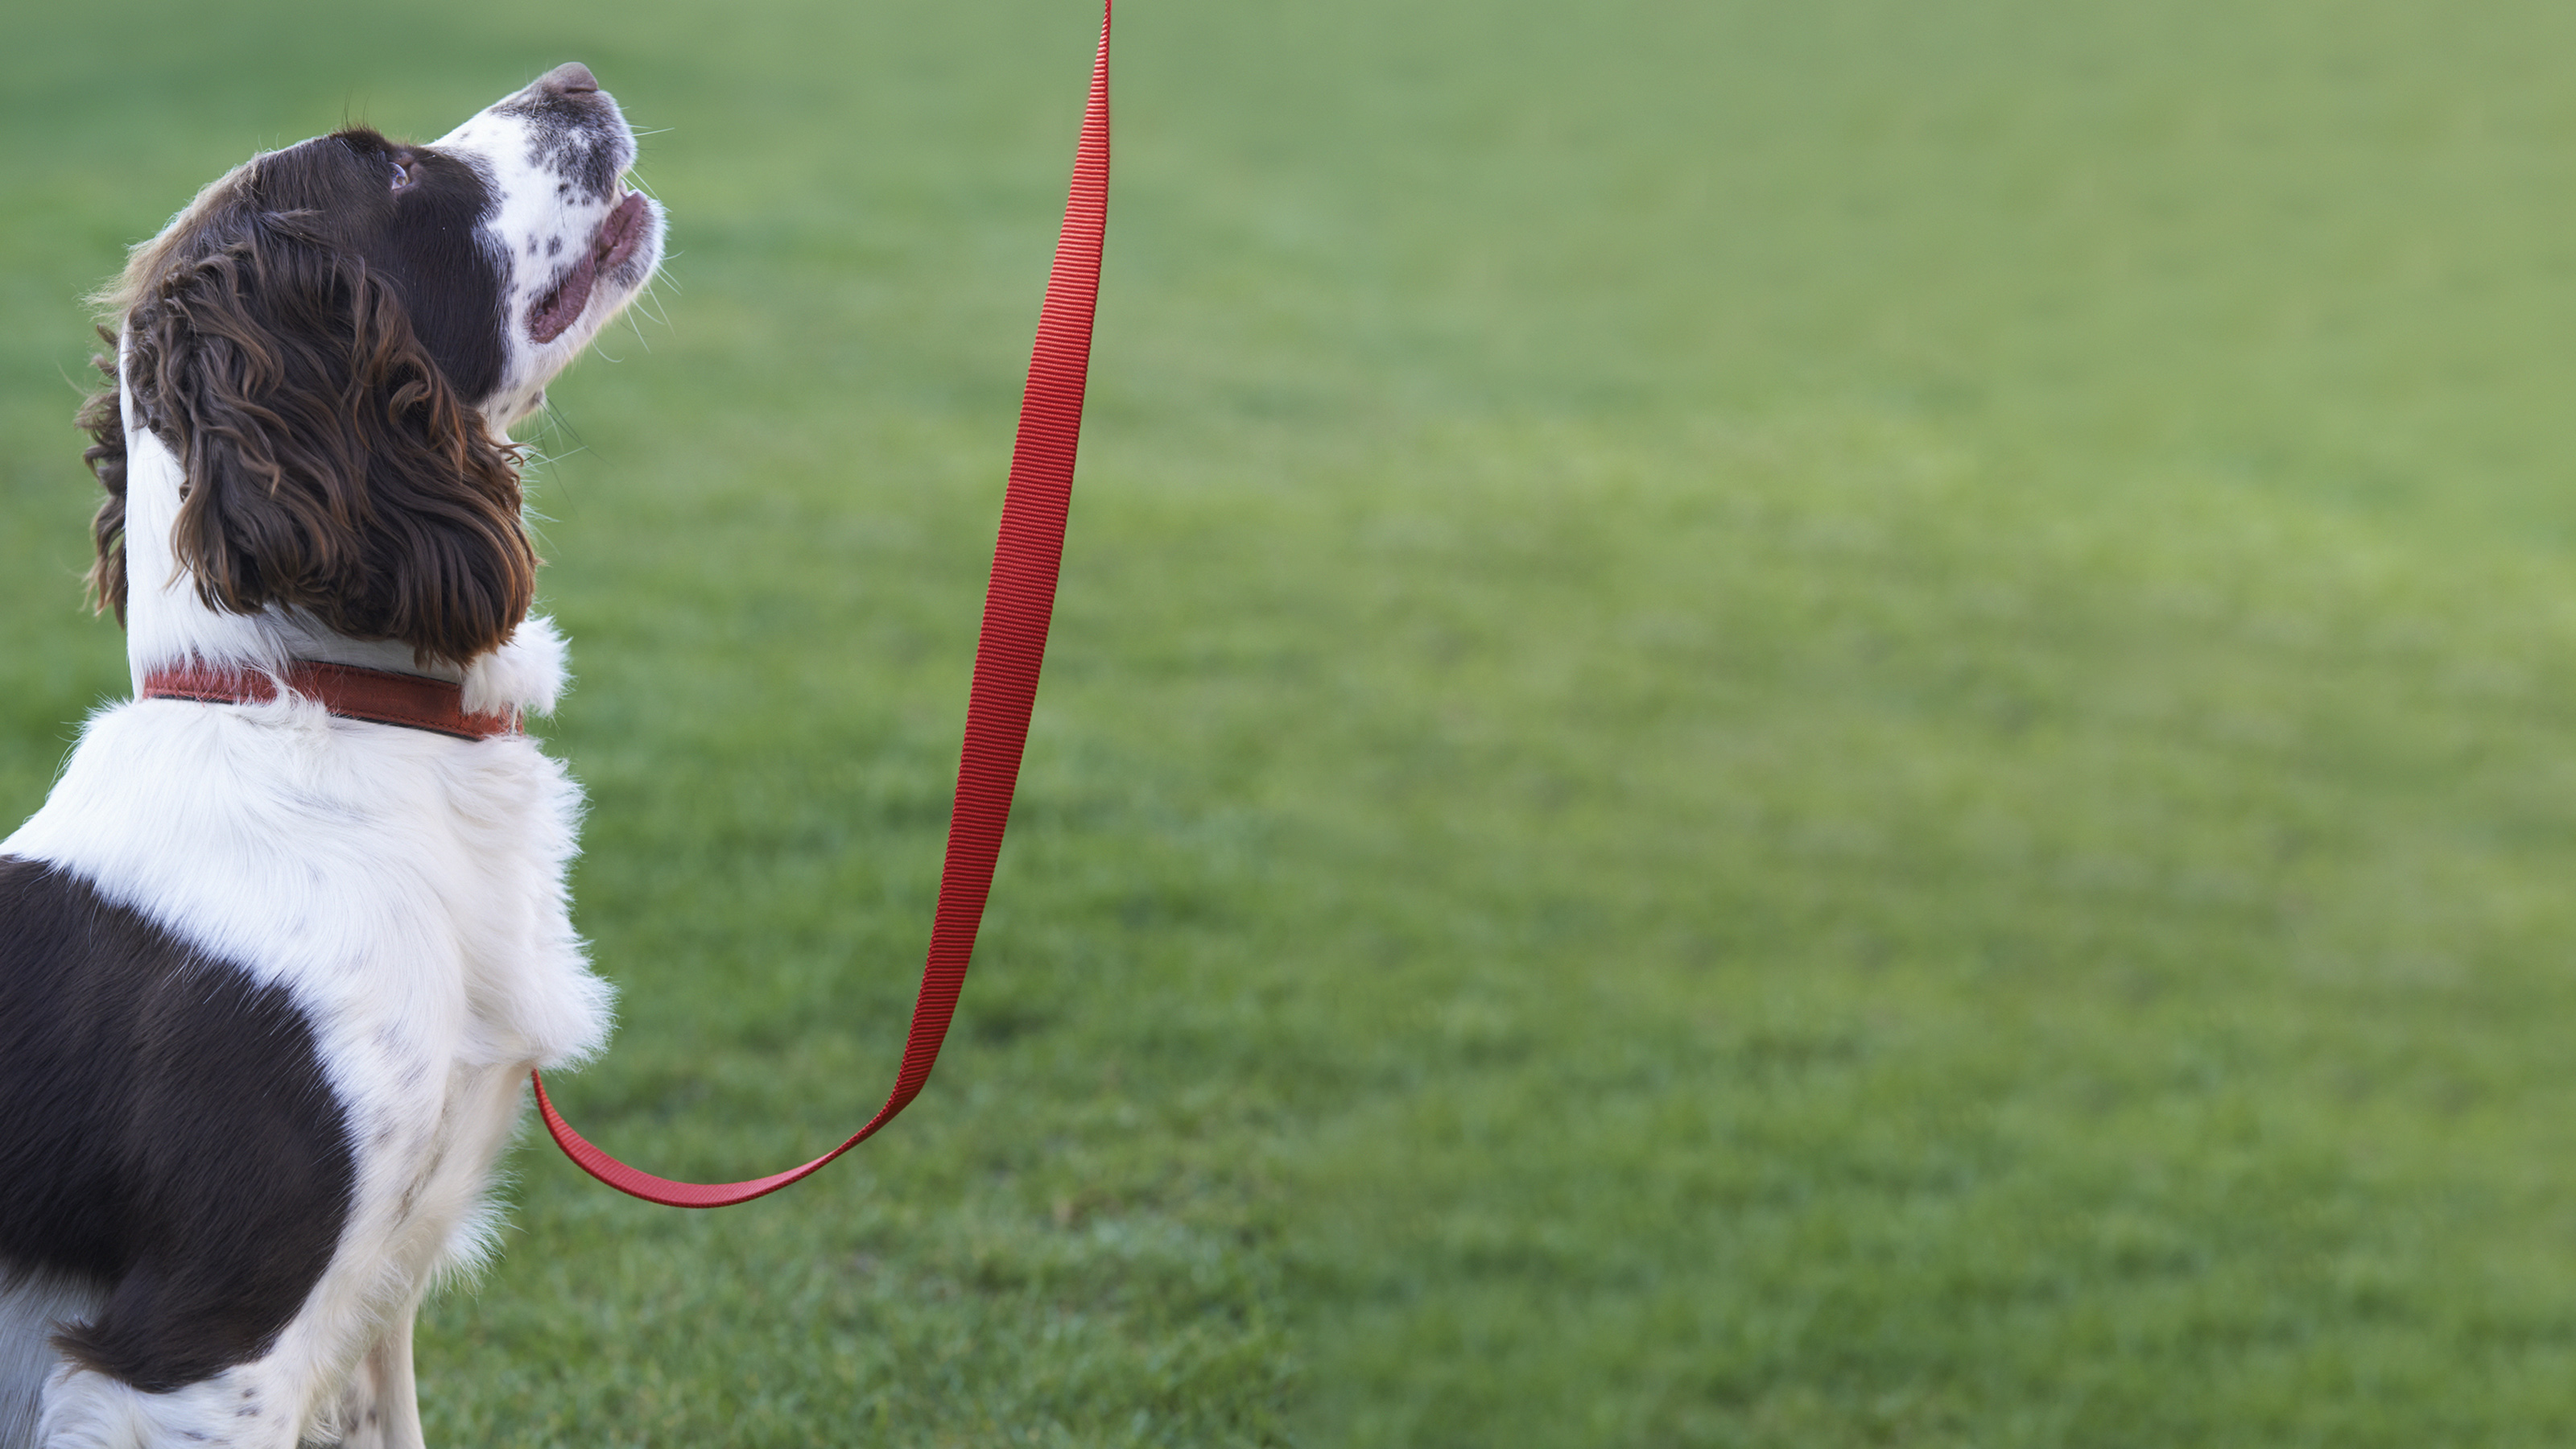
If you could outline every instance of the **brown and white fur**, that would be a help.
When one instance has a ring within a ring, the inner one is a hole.
[[[421,1444],[409,1335],[424,1292],[489,1250],[492,1172],[521,1115],[528,1069],[576,1062],[604,1044],[611,1000],[570,925],[563,876],[575,848],[579,789],[523,734],[476,740],[343,718],[286,691],[260,705],[138,698],[93,716],[46,804],[0,847],[0,1449]],[[133,677],[188,663],[263,673],[312,659],[456,680],[469,711],[549,711],[563,685],[563,647],[546,619],[529,616],[535,575],[509,427],[535,412],[547,384],[651,278],[663,254],[660,207],[624,186],[634,137],[586,68],[568,63],[424,146],[353,129],[259,156],[212,184],[133,258],[113,290],[116,383],[84,416],[103,485],[94,590],[125,622]]]

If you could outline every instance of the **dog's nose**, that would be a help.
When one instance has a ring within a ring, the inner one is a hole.
[[[569,96],[595,93],[598,89],[596,78],[586,65],[576,61],[564,63],[540,78],[537,85],[540,90],[550,95]]]

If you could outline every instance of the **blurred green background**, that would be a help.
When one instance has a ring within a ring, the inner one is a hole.
[[[2576,1438],[2576,753],[2576,346],[2576,8],[2281,0],[2063,7],[2033,0],[1129,5],[1120,17],[1115,195],[1093,398],[1056,637],[1013,833],[958,1034],[928,1095],[880,1142],[784,1196],[705,1216],[631,1203],[526,1147],[505,1260],[426,1319],[420,1360],[432,1442],[504,1445],[2512,1445]],[[533,491],[581,684],[547,734],[592,788],[579,920],[625,995],[615,1047],[560,1090],[586,1131],[663,1173],[736,1178],[801,1158],[862,1120],[890,1078],[927,923],[983,568],[1097,14],[1074,0],[246,4],[18,6],[0,39],[0,810],[32,810],[85,710],[123,689],[117,633],[81,615],[83,292],[221,168],[351,118],[424,138],[564,58],[587,60],[648,135],[640,172],[674,216],[662,303],[557,386]]]

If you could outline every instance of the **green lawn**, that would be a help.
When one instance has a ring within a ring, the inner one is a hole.
[[[2576,9],[2281,0],[2078,8],[2024,0],[1130,5],[1121,13],[1116,190],[1090,421],[1056,637],[1017,815],[958,1034],[927,1096],[883,1139],[790,1193],[713,1215],[635,1204],[526,1147],[506,1258],[425,1322],[420,1363],[433,1442],[456,1445],[2565,1445],[2576,1429],[2576,299]],[[624,995],[617,1044],[560,1094],[585,1131],[662,1173],[738,1178],[812,1153],[866,1117],[891,1074],[927,925],[983,568],[1097,14],[1080,3],[449,4],[434,14],[265,1],[44,9],[0,26],[0,813],[32,810],[84,710],[122,688],[117,634],[76,607],[89,492],[69,425],[86,344],[78,295],[222,166],[353,117],[425,136],[563,58],[586,59],[646,128],[644,177],[674,213],[662,306],[557,387],[535,497],[581,685],[547,734],[592,789],[579,919]]]

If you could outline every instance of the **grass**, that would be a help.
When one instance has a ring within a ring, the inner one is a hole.
[[[1120,42],[1118,182],[1091,418],[1057,634],[1014,828],[958,1034],[928,1095],[880,1142],[780,1198],[710,1216],[633,1204],[526,1148],[507,1258],[424,1322],[421,1373],[434,1440],[502,1444],[2556,1445],[2576,1433],[2575,970],[2575,497],[2576,113],[2554,71],[2576,19],[2550,6],[2168,5],[1322,4],[1261,9],[1130,4]],[[564,57],[588,60],[648,128],[644,175],[675,213],[666,307],[559,386],[536,497],[582,684],[548,734],[592,789],[579,919],[625,996],[617,1045],[560,1092],[584,1130],[658,1172],[741,1177],[837,1141],[889,1079],[928,912],[982,568],[1094,18],[1082,5],[454,6],[438,27],[277,0],[224,16],[142,6],[13,17],[1,58],[0,805],[32,809],[82,712],[121,686],[117,637],[75,610],[86,494],[68,421],[85,340],[75,296],[219,167],[352,116],[423,135]]]

